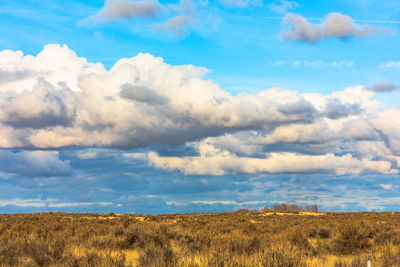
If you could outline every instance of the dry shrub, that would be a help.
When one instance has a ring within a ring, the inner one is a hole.
[[[32,242],[26,244],[24,251],[27,256],[31,257],[38,266],[49,266],[52,262],[52,258],[47,244],[43,241],[39,240],[40,241],[30,241]]]
[[[371,228],[363,223],[351,222],[352,223],[340,225],[339,234],[339,238],[335,240],[335,251],[340,254],[350,254],[370,247],[370,240],[373,236],[373,232]]]
[[[319,230],[318,235],[319,237],[323,239],[327,239],[330,238],[331,234],[329,229],[328,229],[323,228]]]
[[[7,266],[18,266],[19,261],[19,257],[20,257],[22,253],[19,251],[18,246],[16,242],[10,242],[10,243],[0,247],[0,265],[3,264]]]
[[[308,236],[312,238],[316,237],[317,233],[317,230],[314,228],[310,230]]]
[[[243,254],[249,255],[253,254],[260,249],[260,240],[256,237],[254,237],[249,239],[247,238],[236,238],[231,240],[227,243],[223,240],[220,240],[222,244],[227,244],[227,248],[227,250],[232,254],[244,255]]]
[[[65,263],[65,266],[94,267],[100,266],[121,267],[125,267],[125,256],[122,254],[118,254],[112,257],[110,253],[106,253],[106,255],[100,255],[96,253],[91,252],[82,257],[74,258],[68,260],[70,261]]]
[[[351,262],[347,262],[343,260],[340,259],[335,261],[334,266],[335,267],[363,267],[367,266],[367,261],[366,259],[362,259],[359,257],[355,257]]]
[[[162,248],[161,247],[153,246],[149,246],[151,247],[147,247],[144,251],[144,254],[139,258],[138,265],[139,266],[148,267],[146,266],[172,267],[176,266],[178,259],[174,253],[171,247],[167,246]]]
[[[143,237],[142,238],[143,233],[141,229],[135,226],[131,226],[133,227],[128,227],[128,229],[124,232],[123,237],[123,239],[119,245],[120,248],[124,249],[131,248],[135,248],[139,243]]]
[[[312,252],[312,247],[311,247],[307,238],[304,232],[300,229],[296,227],[293,231],[289,233],[288,238],[288,239],[292,244],[296,246],[301,250]]]
[[[264,251],[261,265],[264,267],[301,267],[306,265],[302,260],[302,253],[291,246],[285,247],[271,247]]]
[[[215,250],[210,253],[211,254],[206,255],[207,261],[207,266],[211,266],[220,267],[228,266],[229,263],[232,263],[232,257],[230,257],[230,255],[221,250]]]
[[[382,245],[386,243],[391,243],[396,235],[396,233],[392,231],[391,232],[387,232],[381,233],[376,236],[374,240],[374,243],[377,245]]]
[[[260,239],[256,237],[253,237],[247,241],[245,252],[249,255],[254,253],[260,249]]]

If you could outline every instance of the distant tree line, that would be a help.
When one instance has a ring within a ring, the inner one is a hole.
[[[296,204],[292,204],[284,203],[280,205],[274,205],[272,209],[267,206],[262,207],[262,211],[267,212],[280,212],[284,213],[303,212],[313,212],[317,213],[318,211],[318,205],[314,204],[315,205],[301,206]]]

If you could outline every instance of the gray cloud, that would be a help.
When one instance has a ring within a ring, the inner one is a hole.
[[[14,71],[0,70],[0,85],[4,83],[9,83],[13,81],[20,80],[24,79],[28,77],[33,76],[36,74],[31,71],[27,70],[16,70]]]
[[[42,78],[39,78],[37,83],[34,87],[32,91],[25,91],[21,94],[6,97],[1,99],[0,104],[0,121],[4,123],[16,128],[32,128],[37,129],[60,125],[61,126],[69,126],[74,118],[74,108],[72,92],[69,89],[57,90]]]
[[[314,117],[318,116],[318,112],[313,105],[309,102],[303,99],[302,99],[298,101],[297,102],[284,104],[280,106],[279,105],[278,111],[287,116],[294,116],[305,121],[309,120],[313,120]]]
[[[134,86],[128,83],[121,85],[122,89],[120,93],[120,96],[124,98],[134,100],[140,102],[147,103],[152,105],[157,104],[163,104],[167,102],[167,100],[165,97],[158,95],[155,91],[145,87],[141,86]]]
[[[0,150],[0,171],[8,173],[12,173],[23,176],[28,177],[39,177],[60,176],[64,176],[71,175],[73,170],[69,162],[59,159],[59,153],[54,151],[25,151],[15,152],[7,150]]]
[[[158,13],[160,12],[161,6],[156,0],[141,0],[137,1],[121,0],[106,0],[103,8],[96,14],[89,19],[95,22],[102,21],[106,22],[108,21],[124,19],[129,19],[138,17],[153,18],[157,17]]]
[[[79,24],[85,24],[98,23],[122,20],[125,19],[132,19],[140,17],[148,19],[153,24],[155,30],[168,31],[177,36],[183,36],[187,34],[190,28],[199,25],[197,17],[197,4],[191,0],[182,0],[177,4],[167,4],[163,5],[156,0],[141,0],[137,1],[123,0],[106,0],[104,7],[91,17],[81,20]],[[165,20],[165,22],[158,22],[161,20]]]
[[[388,92],[393,91],[399,89],[400,89],[400,85],[395,84],[391,82],[381,82],[379,83],[374,84],[371,86],[367,88],[370,90],[376,92]]]
[[[281,32],[282,39],[292,41],[316,42],[326,38],[335,37],[339,38],[362,37],[382,33],[391,33],[388,29],[376,28],[369,25],[364,25],[356,24],[350,16],[335,12],[328,14],[325,20],[320,24],[310,24],[307,19],[300,15],[291,13],[286,15],[283,20],[283,25],[288,29]]]
[[[181,36],[186,35],[189,27],[193,22],[194,17],[186,14],[182,15],[180,15],[173,17],[169,19],[165,22],[160,24],[157,24],[156,27],[159,30],[167,30],[173,33],[177,36]]]
[[[198,16],[197,6],[195,2],[191,0],[180,0],[179,4],[175,5],[170,5],[166,8],[171,10],[174,15],[166,20],[165,22],[161,23],[155,24],[155,29],[161,31],[168,31],[172,33],[177,36],[181,37],[186,35],[189,33],[189,29],[200,25],[199,21]]]
[[[343,104],[339,99],[335,98],[334,98],[327,101],[326,106],[324,110],[325,115],[329,118],[332,119],[337,119],[345,117],[352,115],[357,115],[361,113],[361,108],[359,104],[358,103],[350,104],[352,103],[347,103]]]

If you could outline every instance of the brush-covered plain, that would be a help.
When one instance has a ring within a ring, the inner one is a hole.
[[[400,213],[389,212],[381,213],[298,213],[292,214],[253,212],[243,212],[203,214],[146,215],[130,214],[92,214],[47,213],[0,215],[0,266],[232,266],[265,266],[269,267],[312,266],[366,266],[369,259],[373,266],[400,266]]]

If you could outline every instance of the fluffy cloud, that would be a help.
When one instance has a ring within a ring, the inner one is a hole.
[[[283,20],[283,25],[288,29],[281,32],[281,37],[285,40],[293,41],[316,42],[329,37],[347,38],[354,37],[363,37],[375,34],[384,33],[389,33],[389,30],[376,28],[368,25],[362,25],[356,24],[350,16],[335,12],[328,14],[325,20],[320,24],[310,24],[307,19],[300,15],[291,13],[286,15]]]
[[[99,64],[88,63],[64,46],[49,45],[37,56],[24,56],[19,52],[5,51],[4,62],[7,67],[30,66],[32,72],[39,73],[36,76],[4,84],[0,88],[1,96],[0,101],[1,147],[25,147],[48,148],[71,146],[139,147],[157,144],[177,144],[240,129],[268,129],[278,124],[310,121],[321,115],[314,107],[299,94],[277,89],[266,91],[258,95],[244,94],[233,96],[214,83],[201,78],[207,69],[190,66],[171,66],[148,54],[140,54],[133,58],[119,60],[108,72]],[[67,66],[58,62],[60,58],[72,64]],[[282,96],[284,99],[273,99]]]
[[[270,132],[265,133],[259,132],[242,132],[204,139],[201,143],[195,143],[195,148],[198,152],[198,156],[180,157],[163,157],[151,152],[148,156],[149,162],[155,167],[171,171],[180,171],[186,174],[217,175],[245,173],[333,173],[338,175],[368,173],[397,174],[399,170],[398,157],[393,156],[399,154],[392,146],[381,140],[388,136],[382,137],[379,128],[383,127],[366,121],[361,121],[350,117],[337,120],[326,118],[312,124],[298,124],[282,125]]]
[[[269,131],[242,131],[204,139],[200,142],[192,144],[197,152],[198,156],[180,157],[164,157],[152,152],[148,156],[149,162],[155,167],[171,171],[180,171],[186,174],[208,174],[219,175],[241,173],[332,173],[340,175],[345,174],[375,173],[390,174],[399,173],[398,146],[399,123],[393,121],[399,111],[395,108],[379,112],[381,107],[379,103],[371,99],[374,94],[361,87],[347,89],[342,92],[335,92],[327,96],[310,94],[303,97],[313,104],[318,114],[322,113],[326,116],[316,117],[312,123],[295,123],[283,124]],[[394,124],[389,127],[389,120]]]
[[[55,90],[48,82],[41,78],[38,78],[36,84],[31,91],[26,91],[13,97],[5,98],[7,97],[1,98],[0,103],[1,108],[0,115],[0,119],[4,124],[12,126],[16,128],[23,127],[21,128],[27,127],[35,129],[61,125],[62,126],[67,126],[72,120],[74,116],[74,97],[69,89],[63,90]],[[43,103],[40,105],[37,103]]]
[[[53,149],[70,146],[81,147],[144,148],[156,150],[146,155],[134,153],[131,158],[145,160],[157,168],[194,174],[261,173],[296,173],[323,172],[341,174],[376,173],[390,174],[398,173],[400,158],[400,111],[395,107],[386,110],[380,102],[373,99],[375,92],[361,86],[353,87],[327,95],[315,94],[301,94],[295,91],[273,88],[254,94],[241,93],[235,96],[221,89],[215,82],[201,78],[208,70],[190,65],[172,66],[149,54],[140,54],[136,57],[120,59],[110,70],[106,70],[101,63],[91,63],[79,57],[65,46],[48,45],[36,57],[8,50],[0,52],[0,73],[16,73],[21,70],[28,74],[16,79],[4,79],[0,87],[0,148],[14,148]],[[55,152],[47,151],[10,152],[2,152],[5,160],[38,169],[33,175],[49,176],[66,174],[71,171],[68,162],[60,160]],[[157,152],[158,147],[178,147],[186,147],[179,156]],[[97,157],[97,151],[88,150],[77,155],[82,159],[92,159]],[[29,156],[43,163],[36,166],[32,163],[21,163]],[[28,169],[21,168],[22,172],[30,173]],[[49,167],[47,163],[52,164],[59,167]]]

